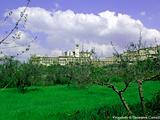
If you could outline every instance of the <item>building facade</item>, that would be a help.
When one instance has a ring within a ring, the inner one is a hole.
[[[155,46],[157,47],[153,47],[143,48],[138,50],[132,51],[125,51],[124,53],[120,54],[124,60],[130,62],[128,63],[133,63],[138,60],[142,61],[147,59],[148,58],[153,59],[157,58],[157,57],[160,53],[160,46]],[[112,64],[116,64],[120,62],[121,60],[120,58],[116,56],[111,56],[113,57],[107,57],[104,59],[97,61],[98,62],[97,64],[107,65]]]
[[[94,59],[93,56],[94,53],[90,51],[91,52],[80,50],[80,46],[77,44],[74,51],[68,51],[64,52],[64,55],[56,57],[40,56],[32,56],[31,59],[32,63],[45,65],[50,66],[48,65],[53,65],[57,64],[62,65],[72,64],[70,63],[77,64],[75,63],[81,64],[89,62],[93,64],[94,65],[99,66],[103,66],[112,64],[116,64],[120,62],[121,60],[118,56],[107,57],[103,59]],[[140,60],[142,61],[147,59],[148,58],[154,59],[155,58],[158,56],[160,50],[160,46],[155,46],[157,47],[150,47],[141,49],[134,51],[125,51],[124,53],[120,54],[123,58],[124,59],[130,63],[132,63],[136,61],[136,60]]]
[[[80,50],[80,46],[77,44],[76,43],[75,50],[73,51],[68,51],[64,52],[62,56],[54,57],[42,56],[38,56],[34,55],[30,57],[32,58],[30,59],[32,63],[36,64],[40,64],[48,66],[51,65],[65,65],[73,63],[74,64],[82,64],[87,62],[91,62],[92,58],[92,52],[90,51],[91,52]]]

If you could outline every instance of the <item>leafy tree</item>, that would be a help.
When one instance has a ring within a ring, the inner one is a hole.
[[[16,80],[15,75],[16,71],[20,65],[20,62],[16,60],[13,60],[13,58],[6,57],[3,61],[2,65],[1,63],[1,68],[0,77],[1,75],[0,80],[0,84],[1,84],[0,86],[3,88],[9,87],[13,87],[15,86],[14,81]]]

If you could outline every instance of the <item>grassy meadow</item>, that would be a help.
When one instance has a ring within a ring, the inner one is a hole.
[[[2,90],[0,90],[0,120],[33,120],[37,119],[41,120],[58,119],[61,115],[65,114],[69,116],[70,115],[76,111],[89,111],[91,110],[99,107],[108,105],[109,106],[113,106],[121,104],[119,99],[117,95],[114,93],[112,89],[100,86],[95,85],[89,86],[85,88],[81,88],[67,87],[67,85],[56,85],[58,86],[36,87],[29,87],[27,92],[25,94],[21,94],[17,92],[17,89],[13,88]],[[143,84],[144,91],[144,95],[146,100],[150,100],[153,96],[153,94],[159,90],[160,90],[160,82],[158,81],[148,81]],[[128,103],[131,105],[138,103],[139,101],[137,89],[137,85],[136,83],[132,83],[124,95]],[[117,87],[119,88],[123,87],[123,83],[116,83]]]

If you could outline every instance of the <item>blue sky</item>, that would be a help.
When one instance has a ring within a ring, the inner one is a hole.
[[[24,35],[25,40],[30,39],[30,37],[28,33],[32,32],[33,34],[38,35],[39,39],[34,43],[30,54],[35,52],[35,54],[49,54],[56,55],[61,53],[62,51],[72,49],[75,43],[83,44],[85,46],[89,49],[93,47],[97,49],[97,53],[101,56],[109,56],[113,52],[111,49],[110,42],[113,41],[119,50],[123,50],[127,43],[138,40],[139,29],[142,29],[143,36],[145,43],[146,41],[150,44],[154,44],[154,37],[159,41],[160,37],[160,32],[159,34],[160,26],[160,0],[31,0],[31,2],[28,11],[29,15],[27,27],[27,31],[21,31]],[[10,24],[14,24],[13,20],[18,19],[18,12],[21,12],[22,8],[25,4],[27,0],[1,0],[0,7],[0,19],[3,20],[5,13],[9,10],[13,10],[14,8],[15,15],[11,16],[11,21],[6,21]],[[0,33],[4,33],[4,29],[0,29]],[[2,26],[5,28],[7,26]]]

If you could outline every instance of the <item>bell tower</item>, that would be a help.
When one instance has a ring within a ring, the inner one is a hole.
[[[76,44],[75,49],[75,57],[80,57],[80,51],[79,44]]]

